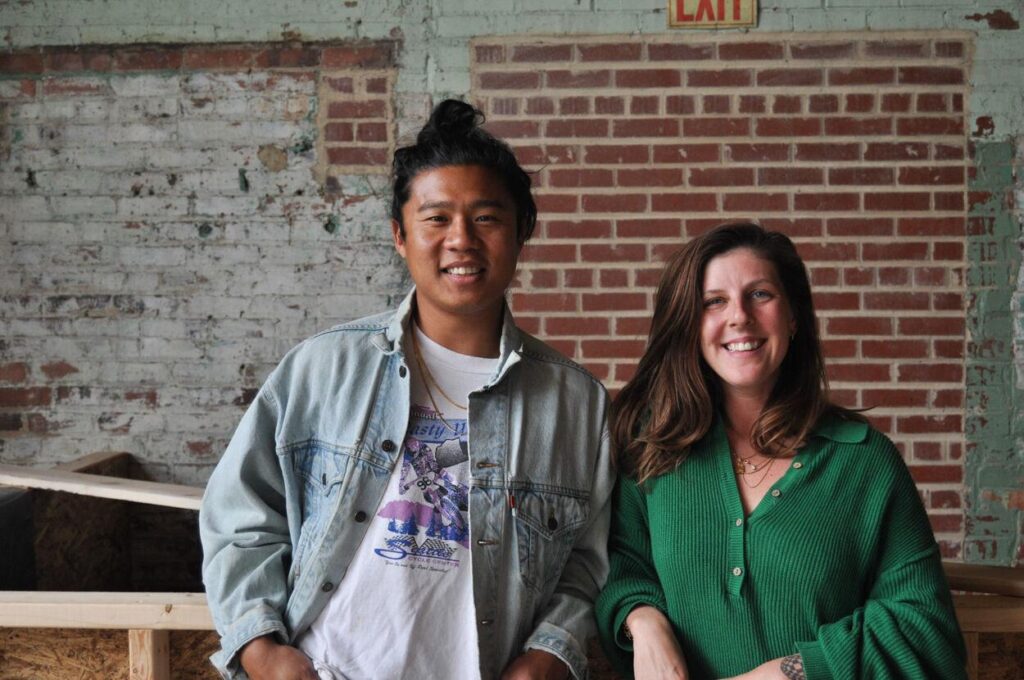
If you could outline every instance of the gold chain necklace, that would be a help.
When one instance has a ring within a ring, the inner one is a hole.
[[[743,475],[755,473],[769,465],[773,458],[769,458],[759,463],[749,462],[757,453],[747,457],[742,457],[732,453],[734,466],[734,470],[737,475]]]
[[[459,431],[455,428],[444,418],[431,389],[431,383],[435,386],[440,393],[447,401],[460,410],[467,411],[468,407],[459,404],[450,398],[444,391],[434,378],[422,358],[415,337],[415,328],[410,328],[409,336],[413,351],[414,356],[421,373],[425,378],[424,383],[429,399],[436,415],[445,427],[454,433],[459,435]]]
[[[738,476],[748,488],[755,488],[761,485],[769,475],[772,464],[777,460],[773,457],[760,465],[757,469],[764,469],[764,473],[759,480],[753,483],[748,482],[747,478],[750,473],[740,473]],[[756,472],[757,470],[752,471]]]

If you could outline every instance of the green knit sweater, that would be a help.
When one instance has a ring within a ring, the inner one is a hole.
[[[770,659],[800,652],[808,679],[924,679],[965,678],[965,652],[934,537],[914,483],[896,448],[885,436],[865,424],[833,419],[823,422],[789,468],[748,517],[744,513],[731,463],[728,441],[720,420],[677,469],[639,487],[630,479],[621,479],[617,490],[610,544],[611,573],[595,609],[604,648],[618,671],[632,678],[632,647],[621,631],[627,613],[640,604],[652,605],[667,615],[675,629],[693,680],[721,678],[743,673]]]

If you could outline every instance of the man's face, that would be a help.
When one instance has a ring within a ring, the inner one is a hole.
[[[409,200],[401,207],[405,234],[401,234],[398,223],[392,219],[393,236],[396,248],[406,262],[417,291],[417,307],[422,323],[449,323],[453,321],[472,321],[471,317],[499,313],[503,304],[505,291],[513,278],[521,245],[517,241],[516,208],[511,196],[498,176],[492,171],[479,166],[446,166],[419,172],[410,184]]]

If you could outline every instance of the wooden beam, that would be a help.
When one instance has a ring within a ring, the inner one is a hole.
[[[138,630],[134,629],[128,631],[129,645],[129,680],[170,680],[169,645],[169,633],[165,630]]]
[[[168,507],[196,510],[200,507],[203,489],[196,487],[126,479],[51,469],[38,469],[30,467],[0,464],[0,485],[4,485],[58,491],[110,499],[136,502]]]
[[[964,638],[966,653],[966,668],[968,680],[979,680],[979,633],[964,633]]]
[[[168,630],[213,630],[213,623],[204,593],[144,593],[98,592],[22,591],[0,591],[0,628],[141,629]]]
[[[97,468],[105,468],[113,464],[117,464],[122,459],[132,459],[132,454],[127,452],[107,451],[102,451],[85,455],[64,463],[55,465],[52,469],[74,472],[90,473],[95,472]]]
[[[943,566],[951,589],[955,591],[963,591],[983,593],[989,593],[1024,598],[1024,568],[1019,568],[981,565],[944,561]]]
[[[958,621],[964,634],[975,633],[1024,633],[1024,599],[994,595],[954,595],[954,604]]]

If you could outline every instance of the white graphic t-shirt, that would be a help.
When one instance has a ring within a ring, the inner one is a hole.
[[[457,354],[430,340],[414,326],[417,347],[428,374],[422,374],[410,345],[406,359],[411,371],[411,412],[400,464],[395,467],[384,497],[345,576],[320,615],[297,644],[313,661],[322,677],[337,680],[420,678],[430,677],[462,680],[479,679],[478,651],[472,588],[469,511],[468,411],[468,394],[484,385],[495,372],[498,360]]]

